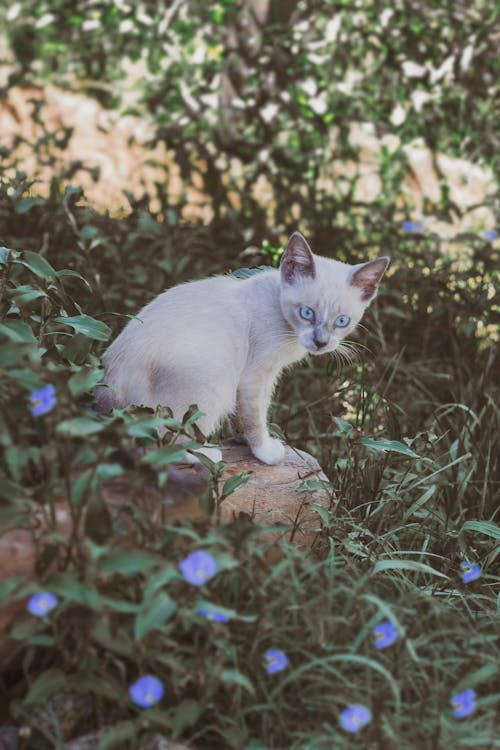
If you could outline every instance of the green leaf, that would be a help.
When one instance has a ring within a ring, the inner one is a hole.
[[[13,500],[17,498],[22,498],[25,494],[22,486],[4,477],[0,476],[0,496],[9,500]]]
[[[173,720],[172,733],[173,740],[179,738],[183,731],[196,723],[201,715],[202,711],[199,703],[192,699],[186,699],[176,706]]]
[[[491,537],[500,541],[500,527],[492,521],[481,521],[471,520],[465,522],[462,526],[460,533],[471,531],[483,534]]]
[[[426,564],[417,561],[407,560],[381,560],[374,565],[373,574],[389,570],[400,570],[424,573],[444,578],[448,580],[448,576]]]
[[[143,462],[155,466],[160,466],[164,464],[175,462],[180,462],[186,458],[186,452],[185,448],[179,445],[168,445],[147,453],[141,460]]]
[[[243,688],[251,694],[253,695],[255,692],[254,688],[249,678],[236,669],[223,669],[221,675],[222,681],[230,685],[237,685]]]
[[[56,642],[53,636],[45,634],[38,634],[27,638],[25,642],[29,645],[36,646],[48,647],[55,646]]]
[[[36,275],[46,280],[54,278],[57,272],[55,270],[45,258],[39,254],[31,251],[23,251],[22,257],[13,261],[28,267]]]
[[[262,265],[257,267],[251,268],[242,268],[232,271],[230,275],[238,279],[246,279],[251,277],[260,272],[269,270],[273,270],[272,266]]]
[[[298,491],[313,492],[319,490],[325,490],[329,492],[333,491],[333,485],[327,480],[315,479],[311,479],[304,482],[298,487]]]
[[[46,293],[40,290],[35,289],[29,285],[21,285],[14,290],[12,294],[12,299],[18,306],[22,307],[23,305],[41,297],[47,297]]]
[[[71,504],[76,507],[80,505],[91,485],[94,475],[93,469],[88,468],[75,478],[71,485],[70,496]]]
[[[159,571],[149,576],[148,575],[147,586],[144,592],[144,599],[149,599],[156,590],[173,580],[178,580],[180,574],[175,566],[164,565]]]
[[[40,197],[26,197],[17,201],[14,205],[14,209],[17,214],[22,214],[26,213],[31,210],[31,208],[35,206],[44,204],[44,199]]]
[[[105,424],[101,421],[85,416],[80,417],[76,417],[64,421],[59,424],[56,429],[58,433],[72,437],[84,437],[101,431],[105,428]]]
[[[139,725],[134,720],[124,720],[114,725],[105,735],[100,741],[98,746],[98,750],[121,750],[122,748],[131,746],[129,740],[136,740],[140,729]]]
[[[225,482],[222,490],[221,499],[222,500],[231,494],[239,487],[247,483],[253,471],[246,471],[246,472],[242,472],[231,477]]]
[[[64,688],[67,678],[64,672],[56,668],[52,668],[45,671],[37,677],[31,686],[24,700],[27,703],[45,702],[50,696]]]
[[[150,553],[140,550],[129,550],[125,551],[117,551],[100,560],[100,568],[103,573],[119,573],[124,576],[135,575],[142,572],[146,573],[153,567],[158,564],[158,559]]]
[[[0,333],[4,333],[10,340],[16,343],[36,343],[36,339],[30,326],[22,321],[5,319],[0,325]]]
[[[325,507],[318,503],[313,502],[310,507],[318,513],[324,526],[327,527],[330,525],[331,519],[331,515],[329,511]]]
[[[164,624],[172,615],[175,612],[177,605],[166,592],[160,591],[151,598],[144,601],[137,615],[134,630],[134,637],[136,641],[140,640],[148,633]]]
[[[42,381],[37,373],[30,370],[25,370],[13,369],[8,371],[8,376],[18,382],[30,392],[38,389],[44,386],[44,382]]]
[[[352,432],[353,430],[353,426],[341,418],[337,417],[334,417],[334,420],[337,425],[342,432],[347,433]]]
[[[105,370],[85,367],[73,375],[68,382],[69,388],[73,396],[77,396],[83,393],[91,391],[103,378],[104,371]]]
[[[72,327],[76,333],[80,333],[91,339],[107,342],[112,332],[109,326],[102,322],[88,315],[83,314],[78,316],[68,317],[61,316],[54,318],[55,321]]]
[[[414,458],[419,458],[419,455],[417,454],[404,444],[398,441],[385,439],[361,438],[358,442],[368,448],[377,452],[386,452],[390,451],[402,454]]]
[[[85,362],[91,346],[91,340],[84,334],[77,333],[69,339],[68,343],[63,347],[61,354],[64,358],[77,365],[83,365]]]
[[[98,544],[102,544],[109,539],[112,533],[112,526],[113,528],[111,513],[99,487],[97,487],[90,497],[87,503],[84,526],[85,534],[93,541]]]
[[[5,247],[6,246],[1,246],[0,249],[0,264],[6,264],[8,260],[10,252],[9,248]]]
[[[30,354],[32,358],[35,356],[39,358],[39,352],[32,342],[29,344],[21,344],[12,342],[14,343],[0,345],[0,365],[5,368],[9,367],[20,362],[25,357]]]
[[[78,279],[82,281],[87,287],[92,292],[92,288],[88,281],[76,271],[69,269],[63,269],[55,273],[57,273],[58,278],[65,277],[73,277]]]

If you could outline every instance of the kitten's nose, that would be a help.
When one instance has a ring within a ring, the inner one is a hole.
[[[313,341],[317,348],[320,349],[324,348],[327,345],[328,341],[329,340],[322,340],[315,337],[317,336],[313,336]]]

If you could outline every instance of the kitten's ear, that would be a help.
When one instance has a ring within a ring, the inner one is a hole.
[[[360,288],[362,293],[361,301],[368,302],[376,295],[378,285],[390,262],[390,257],[384,256],[360,265],[353,267],[349,277],[349,283],[353,286]]]
[[[304,277],[315,278],[315,266],[312,252],[306,240],[300,232],[294,232],[289,239],[286,249],[282,257],[280,265],[281,277],[285,282],[292,283],[296,278]]]

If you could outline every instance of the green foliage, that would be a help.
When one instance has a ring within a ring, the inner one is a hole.
[[[480,747],[494,730],[499,653],[494,570],[498,562],[499,414],[493,350],[470,324],[470,314],[484,314],[492,250],[475,238],[475,264],[484,264],[483,285],[467,292],[473,265],[454,271],[453,261],[437,254],[425,236],[407,243],[406,257],[390,278],[361,336],[377,357],[363,355],[364,363],[333,368],[320,360],[308,361],[285,379],[275,411],[288,440],[319,455],[337,499],[330,513],[319,506],[316,554],[307,556],[289,545],[282,561],[270,569],[263,563],[266,545],[255,527],[209,528],[205,522],[176,524],[158,521],[160,509],[144,503],[144,487],[165,489],[166,465],[182,456],[174,441],[180,431],[193,441],[193,410],[179,424],[166,410],[124,409],[106,417],[89,411],[91,392],[101,375],[99,356],[106,338],[155,291],[195,273],[226,267],[229,247],[212,248],[209,231],[158,224],[163,243],[149,248],[149,221],[139,230],[140,208],[122,220],[104,219],[75,204],[75,192],[15,211],[23,192],[13,198],[4,189],[2,209],[8,233],[2,236],[2,310],[0,364],[4,477],[0,485],[2,529],[27,523],[40,508],[51,525],[62,497],[70,498],[72,534],[53,533],[39,549],[37,580],[17,579],[2,590],[2,603],[22,600],[41,586],[59,596],[60,605],[42,620],[22,615],[11,632],[23,655],[29,687],[18,693],[20,659],[10,664],[4,684],[9,715],[32,726],[39,747],[49,747],[55,735],[40,723],[40,707],[62,687],[92,697],[113,728],[107,740],[114,747],[145,740],[148,732],[160,731],[174,737],[193,737],[201,747],[252,748],[258,740],[275,748],[348,747],[349,741],[336,722],[346,704],[368,704],[375,718],[363,731],[364,742],[398,747],[410,742],[424,747],[431,735],[440,748],[466,741]],[[199,593],[183,581],[177,566],[186,551],[200,547],[211,550],[220,571]],[[127,686],[145,672],[159,676],[166,688],[166,699],[148,711],[148,728],[127,697]],[[473,685],[480,696],[477,714],[463,724],[451,717],[450,694]],[[128,489],[127,521],[103,502],[103,482],[118,477]],[[47,382],[57,386],[57,406],[39,418],[31,417],[29,393]],[[401,636],[391,649],[376,652],[370,630],[384,617],[396,623]],[[284,650],[291,664],[278,675],[265,675],[263,653],[274,646]],[[483,578],[466,585],[461,582],[459,564],[469,557],[484,565]],[[81,243],[81,227],[91,227],[102,251],[92,254]],[[217,623],[196,613],[200,607],[223,613],[230,621]],[[245,474],[225,482],[223,497],[248,478]],[[414,283],[424,262],[434,268],[424,283]],[[188,263],[176,274],[175,257],[187,247]],[[46,254],[36,253],[37,238],[44,234]],[[157,438],[156,426],[168,427],[164,440]],[[128,456],[130,466],[119,461],[117,448]],[[420,314],[432,300],[434,315]],[[317,487],[305,482],[304,493]]]

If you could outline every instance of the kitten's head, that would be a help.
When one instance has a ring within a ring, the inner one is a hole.
[[[284,317],[294,330],[303,346],[314,355],[333,352],[347,335],[352,332],[369,304],[376,294],[379,282],[389,263],[389,258],[385,256],[372,261],[354,266],[330,259],[314,255],[305,239],[299,232],[295,232],[290,238],[280,263],[281,289],[280,303]]]

